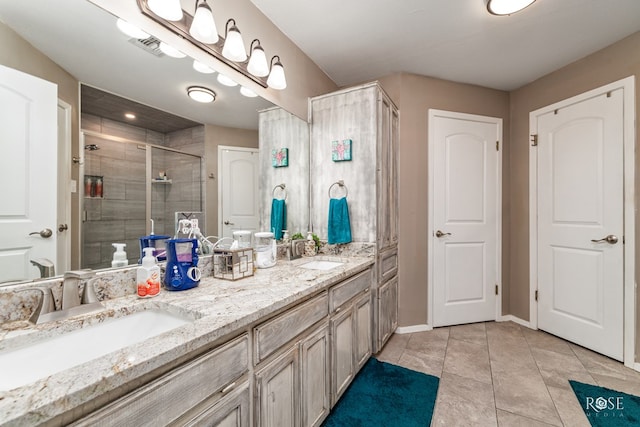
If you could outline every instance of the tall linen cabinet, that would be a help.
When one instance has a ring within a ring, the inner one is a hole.
[[[310,220],[313,231],[324,241],[328,238],[329,198],[347,197],[353,242],[367,242],[375,245],[376,262],[372,286],[373,328],[373,346],[374,354],[379,351],[397,327],[398,277],[398,165],[399,122],[398,109],[378,84],[375,82],[316,97],[310,99],[309,118],[311,131],[310,162]],[[340,145],[351,147],[351,160],[338,159],[345,154],[335,147]],[[345,185],[334,184],[340,181]]]

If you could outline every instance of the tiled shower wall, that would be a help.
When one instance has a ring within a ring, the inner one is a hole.
[[[96,144],[100,150],[85,151],[84,175],[103,176],[103,197],[84,197],[84,207],[82,268],[101,268],[110,267],[114,250],[112,243],[126,243],[126,249],[130,265],[138,262],[139,253],[139,237],[146,235],[149,216],[146,211],[146,151],[144,143],[166,146],[199,154],[204,152],[204,126],[166,134],[160,133],[87,114],[82,114],[82,129],[142,142],[138,145],[111,141],[103,138],[86,135],[84,145]],[[152,217],[156,224],[155,233],[173,236],[175,211],[201,211],[201,189],[202,175],[200,158],[153,148],[152,157],[152,177],[158,177],[159,171],[165,171],[172,184],[152,184]]]

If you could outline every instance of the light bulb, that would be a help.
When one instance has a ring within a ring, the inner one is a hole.
[[[147,4],[149,8],[155,14],[160,17],[170,21],[179,21],[182,19],[183,15],[182,9],[180,4],[180,0],[148,0]]]
[[[234,81],[234,80],[223,74],[218,74],[217,78],[218,82],[226,86],[233,87],[238,85],[238,83]]]
[[[193,64],[193,68],[197,71],[201,73],[207,74],[211,74],[215,72],[213,69],[206,65],[196,60],[194,60]]]
[[[195,13],[189,32],[195,39],[204,43],[213,44],[217,43],[219,38],[212,12],[206,1],[202,1],[197,7]]]
[[[160,42],[160,50],[165,54],[171,57],[178,58],[182,58],[186,57],[186,55],[168,44],[164,42]]]
[[[252,98],[258,96],[256,93],[249,89],[243,86],[240,89],[240,93],[244,96]]]
[[[263,77],[269,75],[269,69],[265,53],[262,47],[259,44],[252,49],[250,58],[247,66],[247,70],[252,74],[259,77]]]
[[[223,56],[228,59],[237,62],[244,62],[247,58],[243,40],[239,29],[235,26],[235,22],[232,18],[227,21],[227,28],[226,37],[223,48],[222,53]],[[229,28],[229,23],[233,21],[233,25]]]
[[[130,37],[141,40],[147,39],[151,36],[137,27],[125,21],[120,18],[119,17],[116,24],[119,30]]]
[[[269,76],[267,80],[267,85],[272,88],[278,90],[286,89],[287,85],[284,70],[278,56],[274,56],[272,59],[272,65],[271,70]],[[278,58],[274,64],[273,62],[274,58]]]

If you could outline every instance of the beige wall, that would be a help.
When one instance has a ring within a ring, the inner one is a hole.
[[[258,131],[224,127],[212,125],[205,125],[205,160],[206,164],[205,181],[205,193],[206,231],[207,235],[213,235],[218,236],[218,184],[219,180],[218,169],[218,146],[225,145],[252,148],[258,148]],[[216,178],[209,178],[210,174]]]
[[[38,77],[58,85],[58,97],[73,107],[71,114],[72,141],[71,156],[79,156],[79,84],[78,80],[36,49],[6,25],[0,22],[0,64],[7,66]],[[79,226],[71,226],[72,251],[71,256],[72,263],[71,267],[75,269],[79,268],[78,262],[79,258]],[[80,224],[77,207],[79,202],[76,192],[72,197],[72,215],[71,224]],[[72,179],[78,180],[78,166],[74,164],[72,170]]]
[[[529,307],[529,232],[528,228],[529,200],[528,184],[529,174],[529,112],[629,76],[635,75],[636,123],[640,123],[640,109],[637,102],[640,97],[640,31],[604,49],[545,76],[511,93],[511,151],[510,158],[511,168],[509,177],[511,182],[510,200],[511,218],[511,248],[512,256],[509,275],[510,287],[510,313],[526,321],[530,318]],[[636,150],[636,201],[640,192],[640,156]],[[636,254],[640,254],[640,229],[636,213]],[[638,262],[635,275],[636,283],[640,275]],[[640,340],[636,339],[639,350]],[[639,325],[635,335],[640,331]]]
[[[426,324],[428,312],[427,283],[427,211],[428,207],[426,190],[427,180],[427,159],[428,109],[438,109],[503,118],[503,160],[509,159],[509,96],[507,92],[411,74],[401,73],[379,79],[380,83],[398,106],[400,111],[399,201],[400,234],[399,239],[399,326]],[[503,200],[503,272],[508,271],[509,259],[508,202]],[[508,170],[508,161],[503,161],[503,193],[509,193]],[[503,278],[503,302],[508,304],[508,282]]]

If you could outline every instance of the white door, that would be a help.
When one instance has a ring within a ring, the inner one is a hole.
[[[623,255],[623,176],[623,89],[617,89],[537,116],[537,128],[532,131],[538,135],[537,157],[538,275],[538,327],[544,330],[619,360],[623,360],[623,290],[624,286]]]
[[[220,146],[218,150],[219,166],[219,213],[220,223],[219,227],[220,237],[231,237],[234,230],[242,230],[257,231],[259,219],[259,200],[258,187],[259,165],[259,149],[253,149],[225,146]]]
[[[430,271],[432,294],[433,327],[491,320],[495,320],[498,308],[496,290],[499,283],[500,249],[500,215],[501,161],[500,148],[502,119],[431,110],[429,118],[430,194]]]
[[[7,67],[0,66],[0,141],[4,147],[9,147],[0,158],[0,254],[0,282],[30,279],[39,277],[39,270],[31,264],[31,260],[45,258],[56,263],[56,244],[57,152],[57,85]]]

